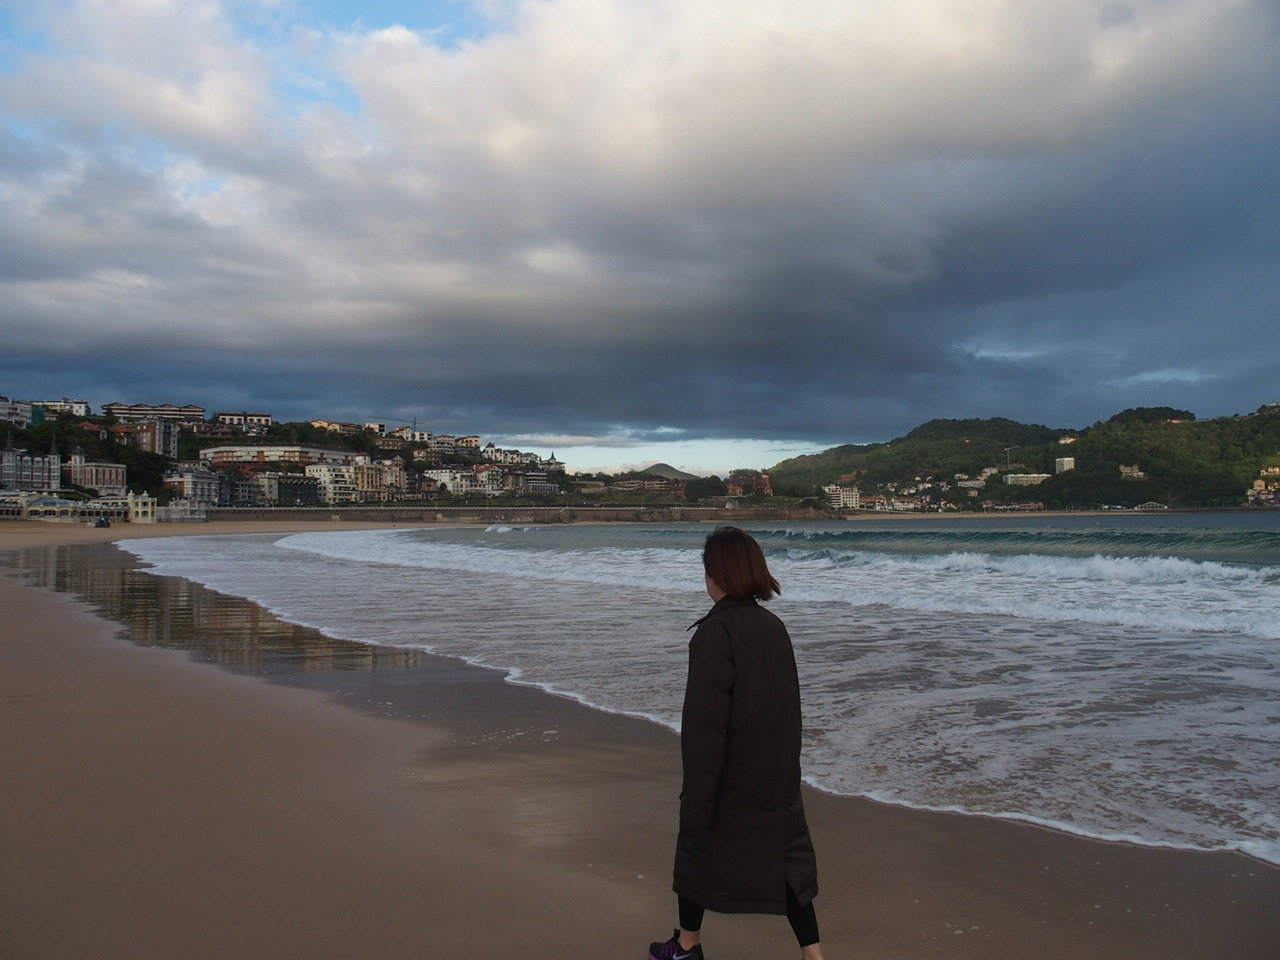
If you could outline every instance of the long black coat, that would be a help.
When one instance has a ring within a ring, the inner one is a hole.
[[[717,912],[786,913],[785,886],[789,885],[802,906],[817,894],[816,862],[800,795],[801,710],[798,679],[790,637],[781,621],[754,601],[725,597],[698,624],[690,643],[689,673],[682,715],[683,782],[673,884],[676,894]]]

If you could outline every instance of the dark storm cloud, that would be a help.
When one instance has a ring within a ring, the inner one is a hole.
[[[1187,406],[1204,415],[1246,410],[1274,396],[1280,365],[1276,331],[1280,204],[1274,197],[1277,24],[1273,7],[1261,3],[1032,1],[1018,6],[907,0],[889,6],[818,3],[800,20],[777,3],[746,2],[727,20],[719,4],[672,2],[518,5],[505,30],[447,51],[404,29],[305,38],[299,47],[240,41],[225,11],[174,3],[48,4],[51,52],[34,53],[0,80],[6,123],[0,143],[1,392],[265,408],[281,416],[428,420],[435,429],[500,434],[849,440],[886,439],[929,417],[1005,416],[1072,427],[1138,403]],[[310,72],[359,96],[360,113],[285,98],[278,78]]]

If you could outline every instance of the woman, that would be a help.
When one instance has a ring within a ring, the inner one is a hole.
[[[703,553],[706,589],[714,604],[709,613],[693,625],[681,734],[683,777],[673,888],[678,896],[679,926],[669,941],[650,944],[650,960],[702,960],[700,933],[704,909],[727,913],[786,913],[806,960],[822,960],[813,899],[817,892],[816,865],[800,794],[801,715],[798,678],[790,638],[781,620],[758,604],[781,592],[756,541],[742,529],[722,526],[707,536]]]

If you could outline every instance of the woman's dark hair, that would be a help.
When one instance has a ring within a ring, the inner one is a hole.
[[[769,572],[763,552],[756,540],[740,528],[721,525],[706,537],[703,552],[703,562],[705,574],[730,597],[766,601],[782,591],[779,584]]]

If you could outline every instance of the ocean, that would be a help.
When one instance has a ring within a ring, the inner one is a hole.
[[[1234,849],[1280,865],[1280,513],[878,519],[744,525],[760,540],[784,594],[769,605],[787,622],[795,645],[805,708],[805,779],[820,790],[911,806],[1032,821],[1092,837],[1191,849]],[[157,574],[179,576],[256,602],[288,620],[345,640],[434,652],[506,672],[508,680],[678,729],[689,624],[708,609],[698,554],[706,524],[504,526],[166,538],[119,542]]]

